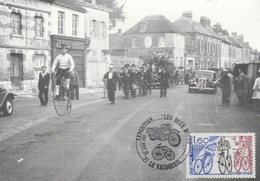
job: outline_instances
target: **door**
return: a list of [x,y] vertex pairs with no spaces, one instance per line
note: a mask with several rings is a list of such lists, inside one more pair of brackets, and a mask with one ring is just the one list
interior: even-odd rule
[[22,79],[23,73],[22,71],[23,69],[22,56],[23,58],[22,54],[11,54],[10,69],[11,72],[10,73],[11,83],[12,89],[20,89],[20,84]]

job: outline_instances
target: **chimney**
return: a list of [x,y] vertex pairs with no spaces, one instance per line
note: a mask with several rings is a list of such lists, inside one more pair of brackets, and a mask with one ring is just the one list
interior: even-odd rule
[[182,18],[187,18],[192,19],[192,12],[191,11],[187,11],[182,13]]
[[208,22],[207,21],[207,17],[203,16],[200,18],[200,22],[202,26],[203,25],[205,28]]
[[214,30],[218,31],[216,32],[221,32],[222,30],[220,23],[216,23],[218,24],[213,25]]
[[242,33],[241,35],[238,36],[239,39],[243,41],[244,41],[244,37]]
[[229,34],[227,30],[226,29],[222,31],[222,34],[228,36],[229,36]]
[[210,28],[211,25],[211,20],[208,18],[207,17],[206,23]]
[[231,34],[235,39],[237,36],[237,32],[232,32]]
[[120,27],[118,30],[118,34],[122,34],[122,29]]

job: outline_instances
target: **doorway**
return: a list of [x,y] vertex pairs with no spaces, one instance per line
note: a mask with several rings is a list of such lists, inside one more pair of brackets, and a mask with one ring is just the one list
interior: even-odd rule
[[10,56],[11,61],[10,62],[10,71],[11,85],[12,89],[20,90],[18,89],[20,89],[21,81],[23,77],[23,64],[22,59],[23,61],[23,56],[22,54],[18,54],[12,53]]

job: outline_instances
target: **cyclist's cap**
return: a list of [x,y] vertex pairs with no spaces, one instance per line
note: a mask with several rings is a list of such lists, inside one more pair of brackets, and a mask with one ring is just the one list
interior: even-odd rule
[[45,68],[46,70],[46,66],[42,66],[41,68]]
[[114,66],[113,65],[109,65],[109,68],[114,68]]
[[61,48],[65,48],[66,50],[67,46],[66,44],[65,44],[61,44]]

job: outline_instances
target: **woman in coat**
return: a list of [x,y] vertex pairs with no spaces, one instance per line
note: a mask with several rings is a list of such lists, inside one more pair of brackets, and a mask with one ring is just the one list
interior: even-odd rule
[[224,105],[225,106],[230,104],[231,87],[230,84],[230,77],[229,77],[227,72],[224,72],[221,78],[221,82],[219,83],[221,83],[222,91],[222,105]]
[[246,75],[241,71],[243,70],[239,69],[238,68],[239,74],[236,87],[236,96],[237,96],[239,101],[239,105],[243,105],[244,103],[245,96],[246,86]]
[[252,95],[253,102],[253,106],[256,106],[257,103],[260,99],[260,68],[257,74],[257,77],[254,83],[253,90],[253,97]]

